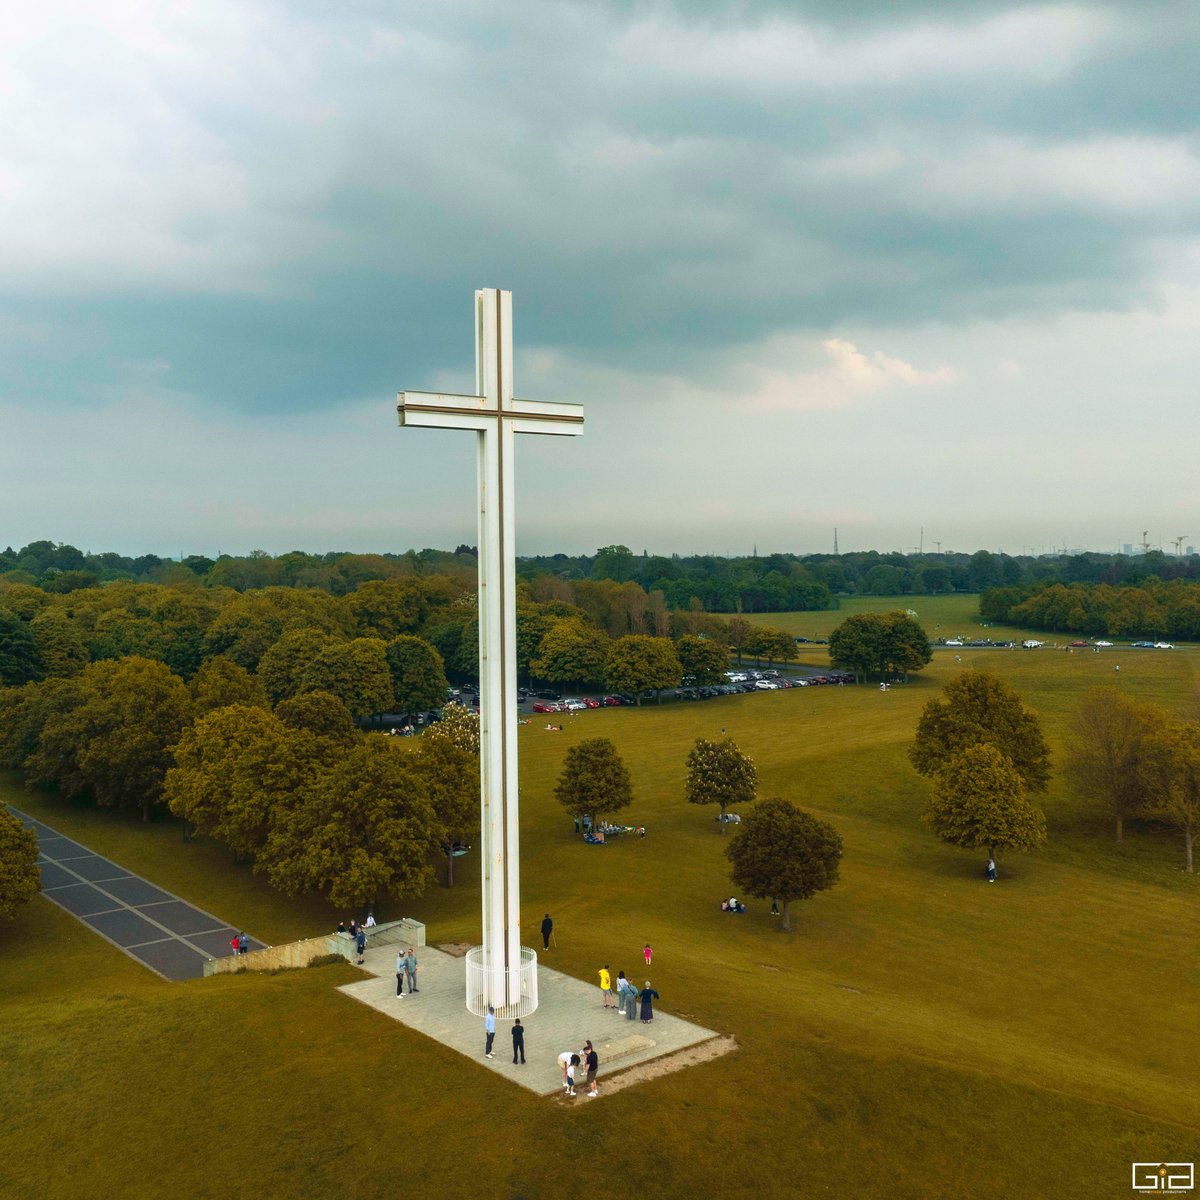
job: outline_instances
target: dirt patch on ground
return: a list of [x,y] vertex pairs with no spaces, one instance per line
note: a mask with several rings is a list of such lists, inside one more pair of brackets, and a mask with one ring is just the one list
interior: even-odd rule
[[472,947],[472,943],[446,943],[444,944],[437,944],[434,948],[453,957],[460,958],[465,957],[468,952]]
[[[610,1076],[601,1075],[599,1082],[600,1098],[614,1094],[624,1089],[682,1069],[710,1061],[737,1050],[736,1038],[727,1035],[715,1037],[699,1044],[626,1069]],[[581,1082],[578,1087],[579,1094],[574,1100],[560,1094],[559,1103],[573,1105],[584,1098],[587,1084]]]

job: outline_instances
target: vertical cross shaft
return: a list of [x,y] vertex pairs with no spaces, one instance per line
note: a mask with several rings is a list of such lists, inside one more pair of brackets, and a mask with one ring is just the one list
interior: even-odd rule
[[479,518],[478,525],[482,869],[483,946],[493,1005],[500,1009],[518,1000],[508,992],[511,984],[519,982],[520,947],[518,789],[515,628],[514,479],[514,424],[503,415],[512,411],[512,377],[511,294],[489,289],[476,294],[476,351],[477,391],[497,418],[486,422],[478,435]]
[[494,1005],[498,1015],[519,1016],[536,1006],[536,980],[530,981],[523,970],[520,931],[520,870],[518,805],[514,433],[579,434],[584,420],[580,406],[542,404],[513,398],[511,293],[487,289],[475,292],[476,395],[468,396],[407,392],[399,395],[400,424],[473,430],[477,433],[479,498],[478,523],[481,786],[482,943],[480,958],[482,992],[468,989],[468,1006],[476,1009]]

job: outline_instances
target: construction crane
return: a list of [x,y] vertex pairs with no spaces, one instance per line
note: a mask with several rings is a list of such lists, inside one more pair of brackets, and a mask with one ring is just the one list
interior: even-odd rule
[[1151,547],[1147,539],[1148,537],[1148,530],[1144,530],[1142,533],[1142,540],[1140,544],[1140,548],[1143,555],[1147,555]]
[[1174,541],[1177,556],[1182,556],[1182,547],[1184,540],[1190,535],[1179,535]]

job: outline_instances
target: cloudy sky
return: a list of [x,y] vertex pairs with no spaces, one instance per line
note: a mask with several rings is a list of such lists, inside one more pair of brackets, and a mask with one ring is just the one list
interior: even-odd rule
[[43,0],[0,11],[0,543],[47,537],[91,548],[164,553],[392,549],[473,542],[474,452],[467,435],[395,428],[395,392],[404,388],[467,391],[473,376],[472,290],[493,285],[514,291],[517,394],[585,404],[584,437],[521,439],[520,550],[584,552],[614,541],[654,551],[827,550],[835,525],[844,549],[946,548],[1094,547],[1200,538],[1200,135],[1200,8],[1193,1],[1027,5],[957,2],[664,3],[441,0],[437,3]]

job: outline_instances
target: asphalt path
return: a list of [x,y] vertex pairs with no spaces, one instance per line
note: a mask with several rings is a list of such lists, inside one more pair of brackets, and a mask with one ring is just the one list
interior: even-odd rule
[[[39,821],[8,805],[10,811],[37,834],[43,895],[82,922],[85,926],[156,973],[170,981],[202,977],[204,960],[231,955],[230,941],[240,930],[108,860]],[[264,944],[251,938],[247,949],[259,949]]]

